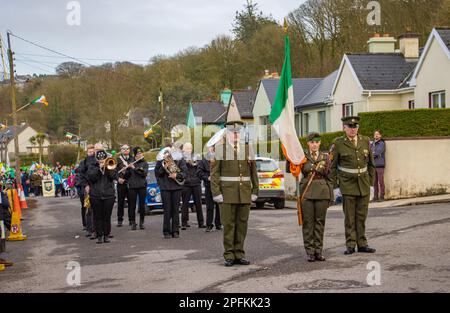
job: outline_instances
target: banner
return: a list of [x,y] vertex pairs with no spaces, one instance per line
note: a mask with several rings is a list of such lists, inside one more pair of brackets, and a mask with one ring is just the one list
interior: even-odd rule
[[55,195],[55,188],[54,181],[53,179],[51,180],[42,180],[42,184],[43,196],[46,197],[54,197]]

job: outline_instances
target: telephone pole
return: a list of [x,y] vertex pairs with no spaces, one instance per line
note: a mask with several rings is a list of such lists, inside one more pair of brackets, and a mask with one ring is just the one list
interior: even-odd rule
[[159,103],[160,101],[161,111],[161,132],[162,136],[161,143],[161,147],[165,146],[164,145],[165,134],[164,133],[164,102],[162,88],[160,88]]
[[16,99],[14,69],[14,64],[13,53],[11,47],[11,42],[10,38],[11,32],[7,30],[8,53],[10,72],[11,99],[12,116],[13,120],[14,142],[15,166],[15,171],[16,187],[21,183],[20,170],[20,158],[19,154],[18,133],[18,124]]

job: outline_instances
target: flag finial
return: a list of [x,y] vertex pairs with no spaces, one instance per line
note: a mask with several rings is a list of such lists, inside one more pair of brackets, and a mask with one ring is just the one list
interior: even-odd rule
[[288,25],[287,20],[288,19],[284,18],[284,22],[283,26],[284,32],[286,35],[288,31]]

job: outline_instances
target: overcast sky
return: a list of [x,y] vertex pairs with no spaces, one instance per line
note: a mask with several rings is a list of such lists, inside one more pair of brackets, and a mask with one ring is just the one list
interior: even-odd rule
[[[0,32],[6,42],[6,30],[10,29],[16,35],[71,56],[81,58],[90,64],[101,64],[108,60],[86,60],[91,59],[132,60],[142,65],[153,56],[161,54],[170,55],[192,46],[201,47],[209,43],[218,34],[231,34],[231,27],[236,11],[243,8],[246,0],[166,0],[162,1],[146,0],[79,0],[81,21],[79,26],[69,26],[66,19],[72,10],[67,10],[68,0],[0,0]],[[56,58],[57,55],[33,46],[16,38],[12,38],[13,49],[16,53],[16,74],[54,73],[54,66],[68,59]],[[291,11],[299,6],[305,0],[255,0],[264,14],[271,14],[279,23]]]

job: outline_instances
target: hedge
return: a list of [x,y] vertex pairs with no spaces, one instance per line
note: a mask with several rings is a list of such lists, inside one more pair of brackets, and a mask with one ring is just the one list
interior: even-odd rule
[[408,137],[433,137],[450,136],[450,109],[416,109],[414,110],[388,111],[360,113],[361,120],[360,133],[372,137],[375,130],[379,129],[385,138]]

